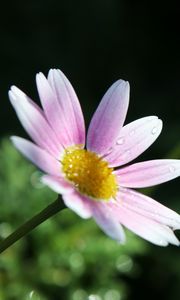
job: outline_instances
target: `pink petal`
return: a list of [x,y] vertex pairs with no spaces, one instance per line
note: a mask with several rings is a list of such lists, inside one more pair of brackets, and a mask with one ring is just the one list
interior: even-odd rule
[[115,205],[114,208],[114,218],[115,218],[130,230],[132,231],[143,238],[153,243],[154,244],[161,246],[166,246],[170,243],[179,246],[180,244],[178,240],[175,236],[172,230],[168,227],[151,219],[150,219],[145,216],[135,212],[128,208],[124,206],[122,200],[121,201],[121,206],[119,203],[119,206]]
[[117,137],[116,145],[109,149],[109,150],[105,156],[105,158],[109,163],[109,165],[113,167],[116,166],[120,166],[127,163],[131,161],[137,157],[147,149],[156,139],[159,135],[162,129],[162,121],[158,119],[158,118],[154,116],[149,117],[141,118],[123,127],[118,138]]
[[91,203],[88,197],[82,195],[76,191],[74,189],[74,192],[70,194],[63,194],[62,196],[66,206],[75,212],[81,217],[85,219],[89,218],[92,216]]
[[46,151],[29,141],[25,139],[16,136],[12,136],[11,139],[15,147],[26,157],[43,171],[53,175],[59,175],[61,167],[60,163],[52,156]]
[[115,171],[114,173],[117,175],[117,180],[120,186],[123,186],[133,188],[140,188],[147,187],[159,184],[173,179],[179,176],[180,176],[180,160],[167,159],[165,160],[154,160],[137,163],[123,168]]
[[45,175],[41,177],[41,179],[42,183],[46,185],[51,189],[57,193],[59,194],[63,194],[67,193],[68,194],[73,192],[73,187],[69,182],[65,181],[65,179],[61,177],[52,176],[46,175]]
[[[68,133],[69,142],[72,144],[80,144],[84,145],[85,141],[85,127],[84,120],[81,108],[78,99],[72,86],[68,80],[63,73],[59,70],[49,70],[48,81],[51,87],[51,89],[56,99],[52,102],[54,102],[54,109],[48,102],[51,97],[51,92],[46,97],[41,91],[40,93],[41,99],[45,108],[48,118],[61,135],[64,131]],[[54,112],[55,120],[53,121],[50,115],[52,110],[57,110],[57,113]],[[40,92],[41,86],[40,88],[41,83],[38,86]],[[41,81],[42,83],[42,74],[41,76]],[[48,91],[50,88],[48,85]],[[59,116],[59,122],[58,119],[58,114]]]
[[174,229],[180,229],[180,215],[149,197],[135,191],[121,187],[120,190],[118,197],[118,201],[117,201],[120,211],[122,207],[145,217],[146,218],[151,219],[157,222],[171,227]]
[[113,218],[113,216],[110,205],[107,205],[110,203],[97,202],[93,202],[95,203],[92,203],[93,216],[96,222],[105,233],[113,239],[114,239],[120,242],[121,243],[125,243],[125,239],[126,239],[124,231],[121,225],[117,220]]
[[9,92],[9,97],[12,104],[23,126],[28,133],[31,137],[40,147],[45,149],[57,158],[59,157],[62,146],[46,120],[43,113],[41,109],[21,91],[17,87],[13,86]]
[[102,99],[91,121],[88,132],[87,137],[87,149],[102,155],[106,153],[109,148],[114,144],[121,129],[123,125],[126,115],[128,107],[129,101],[129,83],[122,80],[119,80],[112,85],[108,90]]
[[60,105],[56,95],[52,89],[48,81],[42,73],[38,73],[36,77],[36,81],[40,99],[44,110],[45,115],[48,120],[61,143],[64,147],[67,147],[73,144],[74,144],[73,139],[69,125],[66,120],[64,113],[63,113]]

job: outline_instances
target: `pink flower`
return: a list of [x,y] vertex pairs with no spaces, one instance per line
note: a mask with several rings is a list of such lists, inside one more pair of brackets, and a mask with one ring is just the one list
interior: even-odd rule
[[145,117],[123,126],[129,104],[129,83],[122,80],[117,81],[108,89],[94,115],[88,130],[85,149],[85,129],[84,120],[80,105],[73,88],[68,80],[60,70],[50,70],[47,79],[41,72],[36,76],[38,90],[43,110],[36,105],[31,99],[16,87],[12,86],[9,94],[10,100],[23,126],[35,143],[19,137],[12,137],[12,141],[18,150],[47,174],[42,177],[42,182],[58,193],[61,193],[65,204],[83,218],[93,217],[102,230],[112,238],[122,243],[126,240],[122,225],[123,225],[145,239],[157,245],[166,246],[170,243],[176,245],[180,244],[172,230],[180,229],[180,215],[145,195],[131,189],[148,187],[168,181],[180,175],[180,161],[170,159],[145,161],[126,166],[126,164],[136,158],[152,144],[160,134],[162,127],[162,121],[155,116]]

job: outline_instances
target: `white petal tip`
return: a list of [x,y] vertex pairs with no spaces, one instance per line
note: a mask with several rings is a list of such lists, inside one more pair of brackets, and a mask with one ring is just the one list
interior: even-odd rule
[[163,127],[163,121],[162,120],[158,118],[159,126],[162,127]]
[[121,238],[116,240],[118,244],[123,245],[127,244],[126,243],[126,238],[125,236],[122,240],[122,236]]
[[10,140],[13,142],[17,137],[15,136],[10,136]]
[[179,240],[177,244],[173,244],[175,245],[179,247],[180,247],[180,243]]
[[15,93],[22,92],[20,93],[24,94],[19,88],[13,85],[12,87],[11,85],[11,91]]
[[46,84],[47,80],[43,73],[41,72],[40,72],[36,74],[36,83],[37,87],[41,85],[42,84]]
[[[152,137],[153,135],[156,140],[157,136],[159,136],[162,130],[163,124],[162,120],[158,118],[155,118],[153,123],[152,121],[151,133]],[[153,122],[153,119],[152,120]]]
[[178,239],[177,241],[170,242],[170,244],[174,245],[175,246],[180,247],[180,243]]
[[167,236],[164,236],[164,239],[160,240],[159,244],[158,242],[159,246],[168,246],[170,244],[174,245],[179,247],[180,246],[180,242],[175,235],[173,231],[169,228],[167,228],[169,232],[168,231]]
[[[180,224],[176,224],[173,228],[173,231],[178,230],[180,230]],[[179,222],[178,221],[178,223],[179,223]]]
[[39,78],[45,77],[43,73],[42,72],[38,72],[36,75],[36,80]]
[[27,97],[25,93],[23,92],[17,87],[13,85],[14,86],[11,86],[8,94],[9,94],[10,101],[11,100],[17,100],[21,98],[22,100],[22,98],[25,99]]
[[17,136],[12,136],[11,135],[10,140],[13,144],[15,147],[17,143],[21,140],[22,140],[22,138]]
[[14,85],[12,85],[11,87],[10,85],[10,90],[12,90],[18,88]]
[[12,90],[9,90],[8,93],[9,99],[11,103],[16,100],[16,98],[13,93]]
[[130,89],[130,85],[129,82],[121,79],[120,79],[114,83],[118,85],[116,86],[120,88],[122,89],[122,88],[130,90],[128,89]]
[[59,69],[51,68],[48,73],[48,74],[57,73],[58,71],[61,72]]

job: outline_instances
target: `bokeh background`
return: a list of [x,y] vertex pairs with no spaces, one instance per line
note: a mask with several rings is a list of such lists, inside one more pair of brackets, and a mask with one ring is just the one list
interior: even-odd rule
[[[2,4],[0,15],[0,97],[1,101],[0,118],[0,236],[1,240],[30,217],[53,201],[57,195],[39,183],[40,172],[20,155],[10,144],[8,136],[12,134],[27,137],[8,101],[7,92],[11,85],[15,84],[39,103],[35,82],[35,74],[40,71],[46,74],[50,68],[60,68],[71,81],[78,95],[85,115],[87,125],[104,92],[116,80],[120,78],[131,81],[131,102],[126,122],[148,115],[158,115],[164,122],[164,129],[158,140],[139,160],[168,157],[173,158],[180,158],[180,142],[179,138],[180,126],[180,107],[179,103],[180,95],[180,54],[179,10],[178,1],[143,1],[107,0],[87,1],[35,0],[27,1],[17,0]],[[127,231],[127,244],[123,247],[104,235],[92,220],[83,221],[71,211],[65,210],[40,226],[0,256],[0,300],[54,300],[58,299],[69,300],[131,300],[152,299],[175,300],[180,298],[180,250],[176,247],[161,248],[150,244]],[[143,191],[162,203],[180,212],[179,180],[175,180],[162,186]]]

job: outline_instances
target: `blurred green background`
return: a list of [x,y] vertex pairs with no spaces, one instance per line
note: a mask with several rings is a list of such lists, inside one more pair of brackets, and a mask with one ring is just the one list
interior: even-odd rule
[[[104,92],[116,80],[120,78],[131,81],[131,101],[126,123],[146,115],[158,115],[164,122],[164,129],[158,140],[139,160],[168,157],[173,158],[180,158],[180,149],[179,138],[180,124],[179,120],[180,110],[179,102],[180,96],[179,76],[180,60],[179,10],[177,1],[144,1],[106,0],[102,1],[38,0],[24,1],[18,0],[3,4],[0,13],[0,35],[1,39],[0,54],[0,97],[1,101],[0,120],[0,238],[2,239],[30,217],[53,201],[57,196],[39,183],[40,172],[17,153],[8,140],[10,134],[26,136],[8,100],[7,91],[11,85],[15,84],[39,103],[35,82],[35,74],[40,71],[46,74],[50,68],[60,68],[71,81],[78,95],[85,115],[87,125]],[[129,232],[126,246],[121,246],[104,235],[92,220],[84,221],[70,211],[66,210],[47,221],[0,256],[0,300],[54,300],[58,299],[69,300],[129,300],[154,299],[175,300],[180,298],[180,250],[176,247],[161,248],[146,242]],[[144,191],[167,206],[180,212],[179,180],[175,180],[157,188]]]

